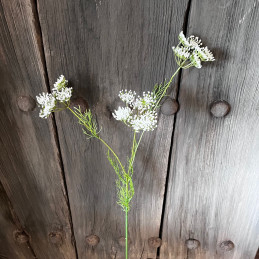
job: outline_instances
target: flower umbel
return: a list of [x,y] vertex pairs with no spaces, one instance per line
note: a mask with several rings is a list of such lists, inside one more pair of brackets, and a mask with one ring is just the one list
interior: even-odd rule
[[137,111],[141,112],[141,113],[145,111],[150,110],[155,107],[156,101],[156,97],[154,92],[147,91],[149,92],[145,93],[147,92],[143,92],[143,97],[138,96],[134,102],[133,104],[133,108],[139,110]]
[[118,107],[118,109],[113,112],[115,113],[112,113],[113,117],[117,120],[126,122],[130,120],[132,114],[132,110],[128,107]]
[[135,91],[121,90],[119,94],[120,99],[127,104],[132,105],[132,103],[133,103],[135,99],[136,93]]
[[181,31],[178,38],[180,42],[179,43],[176,47],[172,47],[173,50],[175,55],[176,61],[179,66],[180,67],[185,69],[193,66],[197,68],[202,68],[201,61],[213,61],[215,60],[213,55],[211,51],[206,47],[202,47],[201,48],[202,44],[201,40],[197,37],[193,36],[193,35],[187,38],[185,36]]
[[122,100],[126,102],[130,107],[126,106],[127,107],[118,107],[118,109],[114,111],[113,116],[116,120],[123,121],[127,126],[132,127],[135,132],[144,131],[150,131],[154,130],[157,126],[157,114],[154,110],[157,101],[156,96],[154,92],[143,92],[143,97],[139,96],[135,99],[136,93],[130,90],[124,90],[119,92],[119,96]]
[[144,113],[145,114],[138,115],[134,115],[130,123],[132,127],[136,132],[143,131],[153,131],[157,126],[157,113],[154,111],[149,110]]
[[62,103],[64,102],[68,102],[70,99],[72,95],[72,88],[64,87],[66,88],[62,88],[58,91],[53,92],[54,95],[56,99]]
[[68,82],[65,78],[64,75],[60,75],[60,76],[54,84],[54,89],[53,87],[52,91],[59,91],[61,88],[65,88],[67,86]]
[[38,102],[38,106],[42,108],[41,109],[39,115],[41,118],[45,118],[45,119],[53,112],[56,105],[56,101],[55,97],[51,94],[47,93],[41,93],[43,94],[39,94],[39,96],[36,96],[37,102]]
[[[53,112],[61,110],[62,110],[70,105],[69,104],[72,94],[72,88],[67,87],[68,82],[62,74],[55,83],[51,93],[43,93],[36,96],[37,102],[39,107],[41,107],[40,114],[38,115],[42,118],[48,118],[52,111]],[[62,104],[63,108],[57,108],[58,104]]]

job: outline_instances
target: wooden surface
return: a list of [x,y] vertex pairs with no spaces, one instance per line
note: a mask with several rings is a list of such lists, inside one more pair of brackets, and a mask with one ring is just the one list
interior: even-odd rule
[[[56,142],[54,137],[52,120],[43,120],[38,117],[38,111],[28,112],[22,111],[18,108],[17,101],[18,96],[34,96],[40,92],[46,91],[42,57],[40,51],[39,39],[40,35],[37,26],[34,7],[30,1],[0,1],[0,141],[1,145],[0,168],[0,179],[20,222],[22,227],[30,236],[30,243],[37,257],[43,259],[64,258],[71,259],[75,258],[75,251],[71,239],[71,228],[69,217],[66,194],[64,189]],[[60,230],[64,233],[63,246],[57,246],[50,243],[48,238],[49,232]],[[22,252],[18,257],[7,255],[9,259],[24,258]]]
[[16,259],[30,259],[35,258],[33,253],[28,242],[21,244],[17,242],[14,238],[14,234],[17,230],[21,232],[21,226],[13,214],[14,213],[12,208],[10,208],[10,203],[6,194],[1,184],[0,185],[0,230],[1,228],[0,235],[0,258],[3,259],[9,258]]
[[[259,25],[259,2],[255,0],[218,0],[162,0],[158,1],[96,0],[0,0],[0,217],[0,258],[17,259],[36,257],[40,259],[111,259],[124,259],[124,248],[121,242],[124,235],[124,216],[116,202],[115,175],[105,156],[107,150],[95,140],[87,140],[76,120],[68,111],[56,114],[53,118],[43,120],[38,117],[38,110],[23,112],[18,106],[19,96],[34,96],[52,86],[58,76],[64,73],[74,90],[73,96],[85,97],[96,116],[98,123],[102,128],[101,135],[125,161],[130,147],[131,131],[115,120],[110,113],[119,105],[117,94],[122,89],[131,89],[139,93],[153,88],[154,84],[168,78],[176,68],[171,47],[178,43],[177,36],[183,27],[188,33],[200,36],[205,44],[215,53],[216,61],[199,69],[192,69],[185,71],[175,79],[170,95],[179,100],[180,108],[176,116],[159,115],[159,125],[155,131],[145,135],[136,159],[134,180],[136,193],[129,216],[130,258],[135,259],[216,259],[254,259],[259,243],[258,219],[259,211],[258,202],[259,108],[258,87]],[[224,118],[215,118],[210,113],[210,105],[217,100],[226,100],[231,106],[231,112]],[[12,233],[17,230],[24,231],[30,239],[22,245],[16,242]],[[200,241],[200,246],[196,250],[187,249],[185,242],[188,238]],[[162,237],[162,245],[159,249],[149,246],[148,238]],[[220,245],[223,241],[232,241],[235,246],[232,251],[223,252]],[[86,239],[90,235],[97,235],[101,242],[93,247],[87,244]],[[177,91],[178,84],[180,88],[179,97]],[[62,244],[58,243],[61,234]]]
[[[111,112],[118,104],[118,94],[121,89],[132,89],[139,93],[145,90],[152,90],[155,83],[163,80],[165,76],[169,77],[176,67],[173,63],[170,72],[165,75],[165,64],[167,59],[173,59],[171,44],[176,44],[178,40],[170,31],[180,31],[182,27],[187,1],[164,1],[157,3],[153,1],[121,1],[117,0],[107,1],[39,1],[39,6],[40,21],[42,28],[44,45],[49,77],[52,84],[60,74],[64,74],[75,89],[75,96],[80,95],[87,99],[97,115],[97,119],[102,130],[101,135],[122,157],[125,162],[131,147],[132,133],[120,123],[116,122],[111,116]],[[72,200],[71,207],[79,258],[124,258],[124,247],[120,246],[118,239],[124,235],[124,216],[116,202],[115,175],[106,158],[105,154],[107,150],[99,143],[94,140],[87,140],[73,116],[65,112],[57,115],[57,123],[70,200]],[[134,181],[136,194],[133,201],[129,219],[130,224],[129,235],[131,240],[130,251],[130,258],[156,258],[157,249],[148,246],[148,238],[153,237],[158,237],[161,218],[164,190],[171,136],[174,117],[161,116],[158,129],[153,133],[146,134],[136,159],[136,163]],[[86,244],[85,237],[93,233],[100,237],[100,243],[93,248]],[[177,84],[177,78],[174,83],[175,88]]]
[[[192,258],[213,258],[254,259],[259,244],[258,222],[258,208],[259,183],[258,179],[259,129],[258,111],[259,103],[258,93],[259,89],[258,59],[259,49],[259,1],[220,1],[192,0],[188,26],[188,34],[198,35],[203,39],[205,44],[211,47],[216,57],[216,61],[199,70],[195,69],[184,71],[180,86],[180,93],[179,100],[181,107],[176,120],[176,125],[170,169],[163,234],[162,238],[164,243],[160,252],[161,258],[173,259]],[[226,100],[231,106],[231,113],[223,118],[213,118],[209,111],[209,107],[212,102],[221,99]],[[197,250],[187,250],[184,243],[189,237],[199,240],[201,244]],[[234,250],[223,253],[219,247],[222,241],[231,240],[235,245]]]

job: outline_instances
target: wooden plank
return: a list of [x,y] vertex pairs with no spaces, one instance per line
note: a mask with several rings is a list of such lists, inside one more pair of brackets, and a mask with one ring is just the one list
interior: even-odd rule
[[[116,152],[122,156],[125,161],[129,151],[132,133],[125,127],[112,118],[111,112],[118,104],[118,92],[122,89],[131,89],[139,93],[145,90],[152,90],[155,83],[169,77],[176,69],[176,65],[168,60],[173,60],[171,46],[179,41],[175,36],[181,29],[187,4],[187,1],[129,1],[125,0],[95,1],[63,1],[39,0],[38,4],[48,72],[52,84],[61,73],[65,75],[75,90],[73,95],[85,97],[98,117],[98,122],[102,129],[101,136],[115,148]],[[82,133],[81,128],[73,116],[67,112],[57,113],[57,123],[68,188],[79,258],[124,258],[124,248],[119,243],[119,238],[124,235],[124,216],[116,202],[115,175],[106,158],[105,154],[107,150],[99,143],[94,140],[88,141]],[[159,121],[159,127],[151,134],[146,134],[137,155],[134,180],[136,193],[129,218],[130,225],[129,234],[131,240],[130,251],[130,258],[156,258],[157,249],[148,246],[148,238],[159,236],[159,231],[169,151],[174,118],[161,115]],[[85,237],[92,234],[99,236],[100,242],[95,248],[86,244]],[[165,74],[165,65],[168,61],[172,69]],[[174,83],[175,90],[177,85],[177,79]]]
[[[195,69],[184,71],[181,83],[179,100],[181,109],[177,116],[173,150],[172,154],[163,232],[164,244],[161,248],[161,258],[173,259],[192,258],[254,259],[257,250],[259,241],[258,219],[259,213],[258,201],[259,189],[258,173],[259,169],[258,159],[259,153],[259,125],[258,114],[259,100],[258,96],[259,88],[258,60],[259,56],[259,2],[251,0],[245,1],[222,1],[192,0],[188,29],[188,35],[194,34],[201,37],[206,45],[211,47],[216,57],[216,61],[199,70]],[[230,114],[222,118],[215,118],[210,113],[210,103],[221,99],[226,100],[231,106]],[[200,241],[200,247],[196,250],[186,250],[185,241],[191,238]],[[232,250],[224,253],[219,244],[225,241],[232,241],[236,247]]]
[[[33,2],[21,0],[12,0],[10,1],[0,1],[0,103],[0,141],[1,145],[0,166],[0,178],[23,228],[30,236],[32,246],[38,258],[65,258],[70,259],[75,258],[75,251],[71,237],[71,228],[66,194],[64,189],[56,141],[54,135],[53,123],[51,119],[47,121],[38,118],[38,111],[26,112],[19,109],[18,104],[24,105],[23,99],[17,99],[21,96],[34,96],[40,92],[46,91],[42,56],[40,52],[40,35],[37,29],[37,19]],[[63,235],[63,245],[59,246],[50,242],[49,233],[59,230]],[[10,254],[7,258],[13,258]]]
[[35,258],[33,253],[28,242],[17,242],[20,240],[15,239],[15,233],[21,232],[20,224],[15,221],[13,215],[12,208],[10,208],[10,203],[1,183],[0,185],[0,230],[1,228],[0,235],[0,259],[8,259],[6,258],[14,259],[30,259]]

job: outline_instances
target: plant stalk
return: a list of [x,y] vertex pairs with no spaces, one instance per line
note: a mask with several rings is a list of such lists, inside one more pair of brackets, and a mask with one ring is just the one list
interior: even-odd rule
[[126,207],[125,214],[125,259],[128,259],[128,210]]

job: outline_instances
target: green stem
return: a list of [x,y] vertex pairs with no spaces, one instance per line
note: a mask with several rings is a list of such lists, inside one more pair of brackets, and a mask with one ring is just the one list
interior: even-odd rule
[[[98,136],[99,137],[95,137],[98,139],[110,150],[118,162],[120,166],[124,173],[126,173],[126,172],[120,160],[116,154],[113,150],[103,139]],[[80,120],[82,119],[69,107],[67,107],[73,114],[75,116]]]
[[126,174],[126,173],[125,169],[120,160],[116,154],[113,150],[104,140],[99,137],[97,138],[110,150],[118,162],[121,168],[125,174]]
[[125,259],[128,259],[128,211],[126,207],[125,216],[125,243],[126,241],[125,246]]
[[181,66],[179,66],[177,70],[175,72],[170,79],[170,80],[167,84],[167,86],[163,92],[163,93],[157,102],[154,109],[155,110],[159,104],[161,100],[164,96],[166,93],[166,92],[170,85],[174,77],[179,71],[181,68]]

